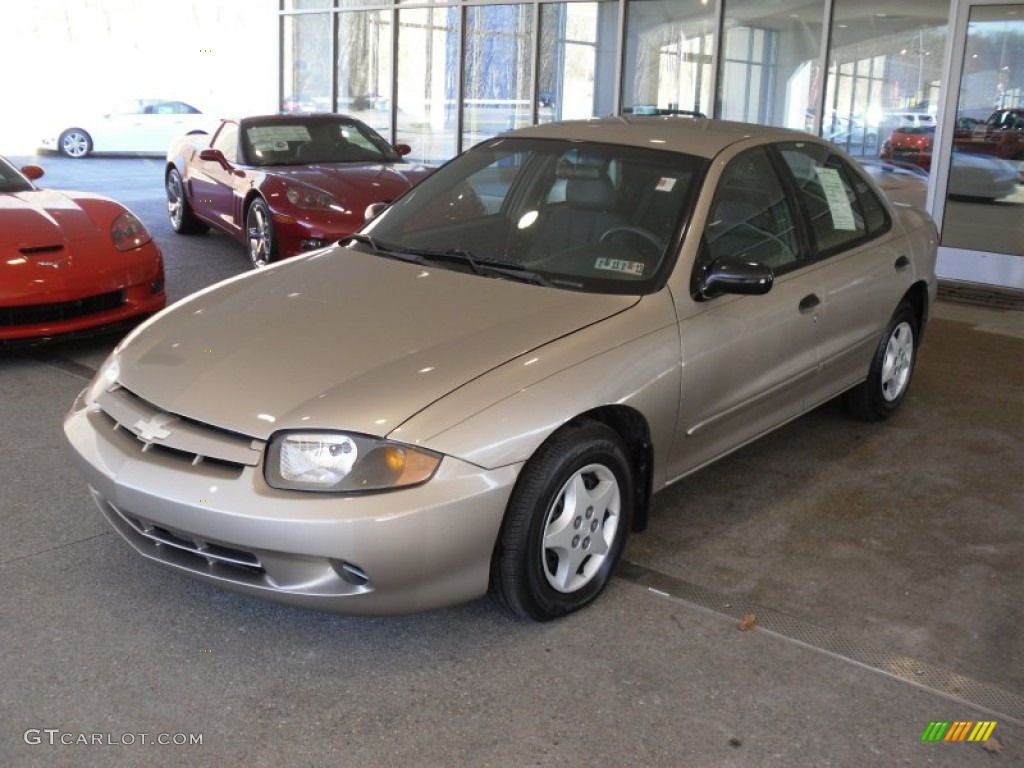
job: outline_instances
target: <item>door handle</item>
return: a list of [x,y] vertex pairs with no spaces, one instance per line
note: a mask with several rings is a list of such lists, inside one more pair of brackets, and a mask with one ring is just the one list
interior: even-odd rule
[[910,261],[908,257],[904,255],[900,255],[897,259],[894,264],[896,271],[902,271],[906,269],[910,266]]
[[819,297],[815,294],[811,294],[804,297],[799,303],[798,307],[800,312],[805,314],[817,308],[821,302]]

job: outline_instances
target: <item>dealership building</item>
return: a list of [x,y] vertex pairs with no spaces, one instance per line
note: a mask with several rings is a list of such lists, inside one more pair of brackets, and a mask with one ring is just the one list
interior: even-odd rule
[[[411,145],[413,159],[436,163],[506,129],[543,122],[627,113],[686,113],[807,130],[829,138],[855,156],[878,159],[893,131],[909,122],[927,121],[935,127],[926,205],[941,227],[940,277],[1018,289],[1024,287],[1024,220],[1013,205],[974,205],[973,188],[967,203],[949,180],[957,153],[981,148],[977,127],[997,110],[1024,107],[1024,7],[1013,3],[959,0],[911,0],[897,5],[879,0],[597,0],[550,2],[311,0],[281,0],[281,100],[284,109],[346,112],[356,115],[394,141]],[[1013,162],[1024,163],[1024,146]]]

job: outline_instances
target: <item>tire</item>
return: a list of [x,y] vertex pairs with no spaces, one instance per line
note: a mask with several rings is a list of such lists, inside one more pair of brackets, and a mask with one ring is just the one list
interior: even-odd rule
[[264,267],[277,260],[277,248],[272,219],[266,202],[261,198],[256,198],[251,203],[246,214],[246,247],[252,266],[257,269]]
[[873,358],[867,379],[856,387],[848,391],[844,397],[847,407],[858,418],[869,421],[875,421],[887,418],[895,412],[906,398],[916,361],[917,344],[919,329],[917,314],[909,303],[903,302],[899,306],[888,324]]
[[631,526],[634,502],[633,479],[624,444],[615,431],[602,424],[592,422],[569,426],[555,433],[524,466],[508,505],[492,563],[491,593],[499,605],[511,615],[544,622],[571,613],[593,601],[605,588],[622,553]]
[[60,136],[58,142],[59,151],[64,155],[70,158],[77,159],[81,159],[87,156],[93,150],[93,143],[90,135],[85,131],[79,128],[71,128],[63,132]]
[[167,174],[165,186],[168,204],[168,216],[171,228],[177,233],[184,235],[205,233],[210,227],[196,218],[188,201],[180,174],[176,168],[171,168]]

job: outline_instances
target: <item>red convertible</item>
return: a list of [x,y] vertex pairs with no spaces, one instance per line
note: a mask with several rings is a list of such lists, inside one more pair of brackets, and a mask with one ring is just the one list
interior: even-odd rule
[[278,259],[319,248],[349,235],[363,224],[368,205],[390,202],[430,173],[427,167],[407,163],[401,158],[411,150],[407,145],[392,146],[368,126],[352,118],[338,114],[266,115],[223,121],[213,137],[185,135],[169,150],[165,175],[170,225],[179,234],[203,233],[213,226],[245,244],[253,267],[262,267]]
[[134,214],[118,202],[95,194],[38,189],[31,182],[43,176],[43,169],[32,164],[18,170],[0,156],[0,346],[120,329],[165,307],[163,256],[149,233]]

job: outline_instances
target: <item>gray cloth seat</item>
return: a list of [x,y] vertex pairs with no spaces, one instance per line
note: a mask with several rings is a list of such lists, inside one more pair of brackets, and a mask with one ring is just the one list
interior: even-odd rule
[[565,201],[552,206],[543,222],[533,249],[533,256],[542,256],[557,253],[581,246],[596,244],[608,229],[627,224],[625,216],[616,209],[616,192],[610,179],[599,168],[592,166],[578,166],[567,169],[559,169],[559,178],[565,178]]

